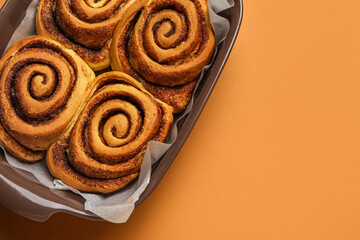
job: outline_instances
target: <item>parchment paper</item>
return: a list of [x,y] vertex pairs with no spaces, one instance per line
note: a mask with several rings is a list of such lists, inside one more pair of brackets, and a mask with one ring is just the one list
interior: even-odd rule
[[[64,190],[69,190],[82,196],[86,200],[84,208],[88,211],[81,214],[90,216],[94,214],[107,221],[115,223],[125,223],[135,208],[135,203],[150,181],[152,164],[156,163],[170,147],[176,139],[178,133],[177,124],[179,120],[191,111],[193,105],[194,97],[193,97],[184,113],[175,119],[172,129],[171,129],[167,143],[162,143],[151,141],[148,146],[138,179],[123,190],[108,195],[87,193],[83,193],[63,183],[62,181],[54,179],[49,172],[44,160],[34,164],[30,164],[22,162],[6,152],[5,155],[7,162],[15,169],[20,169],[33,174],[40,183],[51,189]],[[233,6],[234,4],[232,0],[208,0],[211,23],[215,32],[216,46],[214,57],[216,54],[218,44],[226,38],[231,24],[225,19],[216,14]],[[33,0],[26,12],[26,16],[18,28],[9,42],[7,48],[19,40],[27,36],[36,35],[35,22],[36,7],[37,7],[39,0]],[[69,211],[77,211],[63,206],[62,208],[46,201],[38,201],[38,197],[30,192],[23,190],[22,195],[26,198],[40,205],[51,208],[62,209]],[[203,73],[212,65],[210,64],[204,68],[201,78],[202,79]],[[17,172],[26,178],[30,178],[27,175],[19,171]],[[12,186],[12,182],[8,180],[7,183]]]

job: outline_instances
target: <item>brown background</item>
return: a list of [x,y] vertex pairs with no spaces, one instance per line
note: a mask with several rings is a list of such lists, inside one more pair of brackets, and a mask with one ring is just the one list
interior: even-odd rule
[[34,223],[0,206],[0,239],[21,239],[31,236],[35,239],[64,239],[77,237],[81,239],[299,239],[360,239],[360,71],[360,0],[275,0],[245,0],[245,17],[237,42],[221,77],[205,109],[189,138],[167,174],[150,198],[136,210],[126,224],[118,225],[102,222],[93,222],[62,214],[57,214],[45,223]]

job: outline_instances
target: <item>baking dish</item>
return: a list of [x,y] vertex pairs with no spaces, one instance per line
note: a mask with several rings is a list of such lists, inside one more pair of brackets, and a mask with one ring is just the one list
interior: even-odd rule
[[[52,215],[57,212],[64,212],[89,219],[100,220],[100,218],[91,213],[84,210],[84,200],[79,196],[68,191],[63,191],[51,190],[41,184],[29,173],[24,172],[20,170],[15,170],[6,163],[3,153],[0,154],[0,203],[17,213],[26,217],[39,221],[43,221]],[[219,45],[216,57],[214,62],[204,76],[194,96],[194,104],[192,110],[183,118],[178,123],[178,136],[175,142],[165,154],[153,167],[151,178],[148,185],[136,203],[137,207],[148,197],[158,184],[169,168],[186,140],[202,111],[225,65],[237,36],[241,24],[243,9],[243,5],[241,0],[235,0],[235,6],[219,14],[228,19],[230,23],[230,31],[225,41]],[[7,44],[13,33],[24,17],[31,0],[7,0],[0,12],[0,31],[2,35],[0,39],[0,54],[2,54]],[[32,201],[25,197],[25,193],[33,196]],[[44,205],[51,206],[51,208],[42,206]]]

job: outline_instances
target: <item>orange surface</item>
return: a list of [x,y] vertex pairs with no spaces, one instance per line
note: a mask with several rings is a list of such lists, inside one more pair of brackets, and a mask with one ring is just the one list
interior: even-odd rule
[[59,213],[43,224],[32,222],[17,215],[4,208],[0,207],[0,239],[24,239],[31,236],[35,239],[70,239],[75,236],[81,239],[265,239],[302,239],[360,239],[360,55],[360,1],[356,0],[276,0],[245,0],[245,16],[238,40],[222,75],[206,107],[189,138],[164,179],[146,202],[137,209],[126,224],[118,225],[102,222],[93,222]]

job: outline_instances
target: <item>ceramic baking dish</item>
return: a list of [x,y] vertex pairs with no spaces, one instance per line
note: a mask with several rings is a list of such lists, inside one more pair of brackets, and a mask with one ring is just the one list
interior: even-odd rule
[[[5,206],[23,216],[39,221],[44,221],[56,212],[64,212],[89,219],[100,220],[97,216],[84,210],[84,199],[79,196],[68,191],[52,191],[38,183],[36,179],[29,173],[21,172],[10,167],[5,161],[3,152],[0,149],[0,204]],[[140,197],[136,204],[137,207],[149,196],[161,180],[171,165],[187,138],[200,115],[226,63],[235,41],[241,24],[242,19],[243,7],[242,0],[234,0],[236,6],[219,14],[228,19],[230,23],[230,31],[225,41],[219,45],[217,55],[214,62],[211,67],[206,73],[195,93],[194,103],[192,111],[178,123],[178,136],[175,142],[162,158],[153,167],[150,183]],[[7,0],[0,12],[0,56],[2,55],[13,33],[21,22],[24,17],[31,0]],[[31,201],[23,195],[26,191],[27,195],[32,194],[37,201]],[[52,208],[45,207],[42,205],[52,206]]]

